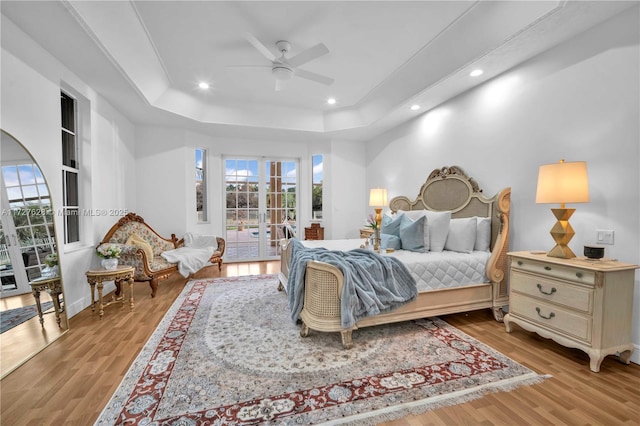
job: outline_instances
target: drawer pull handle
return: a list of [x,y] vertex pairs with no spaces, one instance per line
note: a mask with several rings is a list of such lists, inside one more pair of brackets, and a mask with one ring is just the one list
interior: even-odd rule
[[577,272],[576,275],[576,277],[581,278],[583,277],[583,273],[579,272]]
[[544,319],[551,319],[555,317],[555,314],[552,312],[550,313],[548,317],[546,317],[540,313],[541,311],[539,307],[536,307],[536,310],[539,316]]
[[520,266],[524,265],[523,264],[523,262],[521,261],[517,261],[517,264]]
[[552,268],[548,266],[545,266],[544,269],[548,271],[550,271]]
[[551,295],[553,294],[558,290],[554,287],[553,286],[549,292],[545,292],[542,288],[542,286],[539,282],[537,285],[537,287],[541,293],[547,295]]

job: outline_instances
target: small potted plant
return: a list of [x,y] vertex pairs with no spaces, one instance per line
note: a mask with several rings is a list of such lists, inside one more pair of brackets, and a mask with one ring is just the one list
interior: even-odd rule
[[48,270],[46,275],[50,276],[54,276],[58,275],[58,257],[57,253],[54,252],[47,255],[46,256],[44,260],[45,265],[47,266]]
[[121,249],[120,246],[115,244],[106,243],[100,245],[96,250],[97,255],[102,259],[102,265],[105,269],[109,270],[113,270],[117,268],[118,264],[118,259],[121,253]]
[[373,235],[371,237],[373,247],[374,251],[379,251],[380,243],[380,230],[377,222],[373,214],[369,214],[365,222],[364,226],[371,229],[373,231]]

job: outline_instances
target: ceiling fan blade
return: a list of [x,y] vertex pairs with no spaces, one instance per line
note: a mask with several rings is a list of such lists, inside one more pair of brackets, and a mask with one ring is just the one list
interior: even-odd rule
[[293,75],[327,85],[331,85],[334,81],[334,79],[319,74],[304,70],[300,69],[296,69]]
[[244,32],[243,35],[247,41],[253,45],[260,53],[268,59],[273,62],[277,59],[275,55],[261,42],[254,36],[248,32]]
[[324,44],[320,43],[308,49],[307,49],[286,60],[288,64],[295,68],[315,59],[330,52]]
[[226,65],[225,68],[271,68],[274,66],[272,65],[245,65],[239,64],[241,65]]

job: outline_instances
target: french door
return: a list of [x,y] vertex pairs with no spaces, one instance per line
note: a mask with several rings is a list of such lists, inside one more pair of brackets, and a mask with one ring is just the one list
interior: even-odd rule
[[31,164],[10,165],[2,166],[0,184],[0,199],[2,207],[0,218],[0,274],[2,281],[0,297],[4,297],[31,292],[29,282],[42,276],[42,270],[46,268],[45,259],[48,254],[55,253],[55,241],[53,225],[53,215],[48,188],[40,170],[37,165]]
[[279,254],[278,243],[281,238],[293,236],[296,231],[297,203],[297,177],[298,161],[289,159],[243,158],[230,158],[225,158],[224,192],[226,201],[226,222],[225,231],[226,245],[225,258],[226,262],[276,259]]

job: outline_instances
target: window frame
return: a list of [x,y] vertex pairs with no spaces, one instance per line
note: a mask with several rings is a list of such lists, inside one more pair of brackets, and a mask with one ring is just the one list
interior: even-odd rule
[[[81,242],[80,205],[81,204],[80,187],[80,151],[78,134],[79,132],[78,127],[79,119],[77,98],[66,91],[61,89],[61,138],[62,160],[61,164],[62,180],[62,211],[64,228],[64,245],[76,244]],[[65,108],[63,103],[65,98],[72,102],[71,117],[67,116],[68,108]],[[70,137],[73,144],[73,152],[69,156],[69,139],[65,139],[65,136]],[[71,119],[72,128],[65,128],[65,122],[69,123]]]
[[[208,198],[208,187],[207,183],[208,177],[208,150],[205,148],[195,148],[195,159],[196,163],[195,165],[196,171],[195,175],[196,203],[196,219],[198,224],[209,223]],[[202,203],[201,210],[198,210],[199,205],[198,194],[198,185],[200,182],[200,191],[202,198]],[[198,153],[200,152],[201,167],[198,167]],[[198,171],[200,171],[200,178],[198,178]]]

